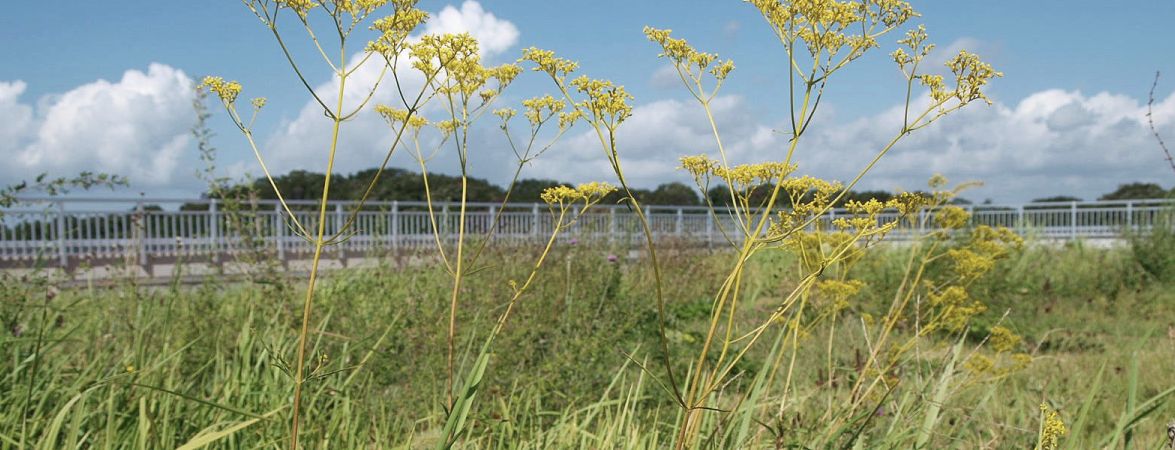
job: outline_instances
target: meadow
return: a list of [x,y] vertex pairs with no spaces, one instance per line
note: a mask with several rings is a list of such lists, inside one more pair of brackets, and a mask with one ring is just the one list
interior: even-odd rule
[[[429,15],[412,0],[245,0],[241,4],[268,31],[331,132],[313,212],[301,210],[271,172],[254,124],[268,102],[229,77],[207,75],[197,88],[195,134],[210,198],[222,199],[226,224],[247,250],[235,255],[254,267],[243,282],[214,275],[200,283],[148,286],[129,276],[110,286],[63,287],[55,277],[6,275],[0,288],[3,362],[0,368],[0,448],[429,448],[590,449],[877,448],[1156,448],[1166,444],[1175,355],[1175,266],[1169,221],[1114,248],[1026,239],[1005,228],[975,224],[956,196],[970,184],[950,185],[943,175],[932,176],[925,190],[852,201],[853,189],[901,141],[960,109],[991,105],[985,89],[1004,74],[966,49],[940,59],[912,4],[899,0],[749,0],[775,38],[787,72],[776,146],[744,156],[725,146],[716,113],[721,89],[735,71],[735,62],[696,48],[667,29],[644,27],[649,53],[673,68],[714,137],[672,163],[693,181],[698,192],[720,192],[722,203],[704,198],[724,240],[710,250],[659,237],[626,167],[628,149],[621,129],[634,113],[633,96],[620,83],[583,74],[578,63],[549,50],[526,47],[516,61],[485,66],[479,41],[469,33],[428,33]],[[804,137],[828,89],[853,62],[883,45],[900,78],[893,87],[906,103],[893,111],[892,131],[842,183],[800,170],[805,156],[820,150]],[[498,220],[471,220],[471,187],[479,182],[469,155],[482,150],[489,127],[502,131],[516,165],[496,213],[505,209],[524,170],[567,135],[601,150],[590,160],[610,170],[598,181],[546,187],[539,196],[549,215],[522,246],[494,239]],[[381,254],[378,268],[318,270],[336,247],[364,226],[359,215],[397,173],[388,165],[398,150],[418,166],[431,238],[427,253]],[[351,178],[348,200],[330,188],[349,120],[362,113],[386,120],[389,145],[378,167]],[[264,182],[243,188],[218,172],[204,98],[217,102],[259,164]],[[285,234],[312,247],[308,277],[285,274],[249,206],[259,190],[272,190]],[[625,206],[634,218],[623,247],[575,237],[598,204]],[[502,93],[516,80],[531,75],[550,92],[517,102]],[[304,75],[307,62],[324,63],[336,82],[316,90]],[[301,35],[301,52],[286,42]]]
[[[198,285],[143,287],[128,279],[113,287],[57,289],[47,280],[3,283],[3,345],[0,448],[196,448],[211,442],[215,448],[280,448],[288,437],[289,361],[298,322],[298,282],[275,272],[258,283],[223,282],[215,276]],[[1166,443],[1165,424],[1175,410],[1165,399],[1173,385],[1175,284],[1144,272],[1130,246],[1102,249],[1078,244],[1029,244],[971,287],[989,308],[974,319],[969,339],[980,338],[998,322],[1024,336],[1017,349],[1033,356],[1026,367],[953,385],[927,448],[1028,448],[1037,444],[1042,400],[1054,406],[1070,429],[1059,443],[1069,448],[1113,447],[1158,448]],[[671,444],[678,409],[640,367],[658,356],[657,310],[648,288],[652,273],[639,257],[608,258],[616,249],[565,243],[552,251],[550,272],[537,283],[495,345],[492,362],[458,448],[664,448]],[[446,272],[439,265],[388,256],[379,268],[329,272],[319,294],[321,313],[314,326],[303,441],[308,448],[433,448],[443,439],[445,371]],[[845,391],[848,380],[828,377],[823,345],[851,348],[832,370],[849,373],[867,351],[857,322],[887,306],[910,248],[884,245],[853,273],[870,286],[840,313],[845,326],[831,337],[818,331],[801,342],[817,345],[799,349],[795,387],[801,402],[780,416],[778,400],[764,395],[744,446],[748,448],[803,448],[821,434],[829,391]],[[708,319],[710,282],[730,263],[731,252],[667,247],[664,267],[675,276],[666,282],[672,360],[688,361],[690,344],[702,339]],[[467,366],[510,289],[483,275],[495,271],[521,276],[529,269],[516,261],[535,257],[523,248],[489,254],[484,272],[471,272],[461,319],[462,368]],[[931,402],[920,387],[908,398],[884,397],[850,445],[860,448],[903,447],[920,428],[925,415],[901,416],[902,402]],[[782,253],[759,260],[747,270],[742,321],[761,315],[798,283],[793,256]],[[936,337],[899,370],[904,383],[937,385],[934,378],[952,341]],[[770,348],[742,359],[730,384],[750,385],[774,364]],[[731,448],[718,442],[732,424],[715,424],[707,448]]]

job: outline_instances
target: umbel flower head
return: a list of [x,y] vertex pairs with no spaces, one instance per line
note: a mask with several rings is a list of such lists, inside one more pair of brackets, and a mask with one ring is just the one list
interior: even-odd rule
[[573,203],[581,202],[588,206],[596,203],[617,189],[613,186],[603,182],[590,182],[578,185],[574,188],[567,186],[557,186],[545,189],[541,195],[541,199],[549,205],[567,205]]
[[370,28],[380,33],[379,37],[368,43],[366,50],[382,54],[388,59],[396,57],[408,48],[407,39],[410,33],[417,27],[425,22],[429,17],[427,13],[415,8],[416,0],[395,0],[394,5],[394,11],[392,15],[375,20]]
[[206,76],[197,88],[207,88],[221,99],[221,101],[227,105],[234,104],[242,89],[241,84],[235,81],[225,81],[222,77],[216,76]]
[[734,61],[728,60],[712,65],[719,59],[717,54],[701,52],[689,45],[687,41],[671,37],[671,30],[665,29],[658,29],[645,26],[644,33],[648,39],[661,45],[664,51],[658,56],[667,58],[673,61],[674,65],[696,79],[706,70],[718,80],[724,80],[734,68]]

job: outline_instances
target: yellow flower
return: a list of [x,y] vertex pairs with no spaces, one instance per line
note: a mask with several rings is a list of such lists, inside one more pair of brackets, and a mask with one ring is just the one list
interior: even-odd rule
[[523,50],[523,55],[520,61],[529,61],[536,64],[535,71],[545,72],[552,77],[561,80],[578,68],[578,63],[567,59],[556,57],[553,51],[531,47]]
[[947,229],[958,229],[963,227],[970,221],[970,214],[962,208],[957,206],[946,206],[939,209],[935,214],[934,219],[936,224],[940,227]]
[[998,353],[1006,352],[1012,350],[1018,346],[1022,340],[1022,337],[1016,334],[1006,327],[1000,326],[994,326],[991,330],[989,339],[992,349]]
[[1042,402],[1040,406],[1042,417],[1041,431],[1037,448],[1046,450],[1057,449],[1060,437],[1066,435],[1068,431],[1058,412],[1050,407],[1047,403]]
[[382,104],[375,107],[376,111],[387,120],[390,125],[395,126],[402,124],[407,121],[409,126],[414,130],[418,130],[424,126],[428,125],[428,121],[417,113],[409,115],[409,111],[391,107]]
[[225,81],[222,77],[216,76],[206,76],[197,88],[202,88],[206,87],[220,98],[222,102],[228,105],[232,105],[239,95],[242,89],[241,84],[235,81]]

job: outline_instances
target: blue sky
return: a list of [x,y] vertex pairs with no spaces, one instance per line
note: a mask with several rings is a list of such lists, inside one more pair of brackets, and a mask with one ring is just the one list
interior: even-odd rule
[[[190,83],[208,73],[242,81],[248,95],[271,99],[256,128],[268,159],[279,171],[322,166],[321,121],[307,107],[308,95],[290,71],[272,37],[237,0],[209,2],[136,1],[15,3],[0,18],[0,119],[0,183],[5,184],[42,172],[65,174],[90,168],[130,175],[135,193],[187,197],[200,192],[195,148],[186,131],[191,124]],[[1128,181],[1151,181],[1171,188],[1175,180],[1145,126],[1145,100],[1155,71],[1162,70],[1155,115],[1161,132],[1175,140],[1175,1],[1152,0],[1123,3],[1083,1],[912,2],[941,51],[974,50],[1007,75],[991,87],[992,107],[977,105],[902,142],[865,181],[862,188],[917,189],[935,171],[959,181],[977,179],[988,184],[966,196],[1010,202],[1067,193],[1090,199]],[[484,57],[493,62],[513,61],[526,46],[546,47],[581,63],[582,72],[622,83],[635,95],[635,115],[622,134],[621,150],[639,185],[686,179],[674,170],[677,156],[710,150],[703,117],[642,35],[642,25],[670,28],[702,49],[734,59],[738,66],[717,105],[724,134],[739,161],[776,159],[781,138],[773,132],[787,114],[784,55],[754,7],[741,1],[608,0],[588,2],[512,0],[422,1],[419,6],[435,16],[434,30],[469,31],[489,42]],[[892,110],[901,103],[901,78],[886,55],[894,46],[895,35],[832,82],[820,116],[799,156],[802,172],[838,179],[848,179],[891,133]],[[575,182],[604,178],[602,154],[576,131],[524,172],[524,176],[557,178]],[[340,155],[339,170],[354,171],[377,163],[385,139],[374,116],[348,124],[347,152]],[[238,132],[214,109],[221,168],[232,175],[260,172]],[[500,135],[489,127],[477,134],[474,174],[501,182],[510,173],[509,153]],[[504,107],[550,90],[545,79],[528,73],[500,99]],[[299,52],[312,85],[327,88],[332,76],[311,53]],[[440,158],[434,170],[453,172],[451,159]],[[290,29],[290,41],[304,46],[304,35]],[[411,167],[411,159],[397,157],[393,164]],[[353,51],[368,37],[359,33]]]

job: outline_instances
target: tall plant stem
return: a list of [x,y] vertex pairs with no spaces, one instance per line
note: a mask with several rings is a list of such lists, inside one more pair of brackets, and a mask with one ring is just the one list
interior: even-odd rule
[[[305,381],[304,373],[305,367],[305,355],[318,270],[322,252],[325,245],[325,224],[328,205],[331,176],[336,153],[341,120],[337,115],[332,115],[333,125],[332,136],[318,217],[317,232],[314,243],[315,247],[305,300],[304,301],[301,327],[298,340],[298,345],[291,426],[291,450],[298,450],[299,418],[303,385]],[[347,77],[345,72],[340,72],[340,80],[338,94],[337,111],[342,111],[345,86]],[[344,49],[340,57],[340,67],[346,67],[346,57]]]
[[465,222],[468,179],[463,169],[461,184],[462,188],[457,241],[455,253],[454,272],[454,279],[450,302],[450,312],[448,336],[447,368],[448,372],[447,391],[447,403],[449,408],[453,408],[454,362],[456,331],[456,317],[459,293],[463,276],[463,244],[465,232]]

